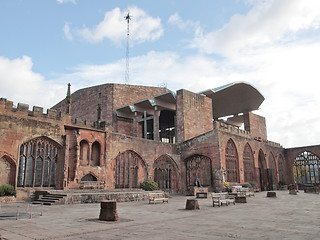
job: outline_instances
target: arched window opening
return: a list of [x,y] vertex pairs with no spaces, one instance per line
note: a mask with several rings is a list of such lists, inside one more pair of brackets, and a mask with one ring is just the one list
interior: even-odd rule
[[228,182],[239,182],[239,169],[238,156],[235,144],[234,143],[230,138],[227,143],[225,151],[226,169],[227,176],[226,177]]
[[0,185],[3,184],[10,184],[14,186],[15,184],[15,174],[16,168],[13,160],[10,158],[6,156],[4,156],[0,158]]
[[89,145],[87,141],[86,140],[82,140],[80,143],[80,165],[84,166],[89,165],[89,158],[90,154]]
[[245,146],[243,154],[244,173],[244,178],[245,182],[250,182],[255,180],[254,175],[254,158],[252,150],[249,144],[247,143]]
[[55,168],[58,156],[58,145],[53,141],[49,139],[44,137],[40,137],[29,141],[30,142],[23,143],[20,148],[19,164],[18,168],[17,187],[48,187],[49,185],[53,187],[55,186]]
[[126,151],[122,153],[121,153],[116,157],[115,162],[115,187],[118,188],[139,188],[140,186],[140,182],[143,182],[147,177],[147,172],[146,167],[141,157],[136,153],[132,151]]
[[82,183],[83,182],[86,181],[97,181],[97,178],[93,175],[90,173],[86,175],[81,178]]
[[195,180],[199,179],[201,185],[206,187],[210,187],[212,184],[212,172],[211,159],[205,156],[199,155],[195,155],[190,157],[186,160],[186,179],[187,187],[189,188],[193,186],[194,186]]
[[100,164],[100,144],[98,142],[94,142],[92,145],[92,149],[91,153],[92,151],[91,158],[91,166],[99,166]]
[[293,169],[295,181],[298,184],[318,184],[320,183],[319,178],[319,173],[320,161],[319,157],[311,152],[307,151],[304,151],[295,158],[294,163]]
[[172,159],[168,156],[167,155],[163,155],[156,160],[154,164],[154,181],[157,182],[158,186],[160,189],[165,190],[178,189],[178,174],[176,165]]

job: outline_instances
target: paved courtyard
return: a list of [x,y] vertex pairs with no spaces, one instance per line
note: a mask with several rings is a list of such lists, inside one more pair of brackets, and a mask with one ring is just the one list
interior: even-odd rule
[[211,199],[199,199],[200,210],[184,210],[187,196],[175,196],[169,199],[169,203],[148,204],[147,201],[118,203],[119,222],[103,222],[98,220],[100,209],[100,204],[57,205],[53,206],[43,206],[43,217],[38,214],[31,219],[26,216],[18,220],[0,217],[0,239],[17,239],[21,240],[32,239],[161,239],[291,239],[320,239],[320,195],[300,193],[296,195],[289,195],[287,191],[277,191],[277,198],[266,198],[266,192],[258,193],[247,199],[247,203],[213,208]]

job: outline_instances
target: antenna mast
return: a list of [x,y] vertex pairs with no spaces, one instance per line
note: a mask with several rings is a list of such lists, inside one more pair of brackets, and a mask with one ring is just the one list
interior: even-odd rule
[[129,83],[129,47],[130,49],[129,42],[129,25],[132,15],[131,17],[128,11],[128,14],[124,17],[127,22],[127,38],[126,55],[126,63],[125,78],[125,82],[128,83]]

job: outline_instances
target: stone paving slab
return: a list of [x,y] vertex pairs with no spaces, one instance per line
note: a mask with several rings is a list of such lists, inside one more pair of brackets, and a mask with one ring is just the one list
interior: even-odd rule
[[36,216],[31,219],[0,219],[0,239],[66,239],[198,239],[320,239],[320,195],[301,193],[297,195],[289,195],[287,191],[277,191],[277,198],[266,198],[266,192],[256,193],[254,197],[249,197],[247,202],[229,206],[213,207],[211,199],[198,199],[201,210],[184,210],[188,196],[175,196],[169,199],[169,203],[148,204],[148,201],[118,203],[119,222],[107,222],[99,221],[100,204],[83,204],[44,206],[43,216]]

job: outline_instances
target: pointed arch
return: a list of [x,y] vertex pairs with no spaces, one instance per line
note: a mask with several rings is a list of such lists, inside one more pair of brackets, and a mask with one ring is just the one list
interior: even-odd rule
[[20,145],[20,149],[18,170],[17,185],[19,187],[44,187],[55,186],[56,164],[58,160],[58,153],[61,149],[61,147],[58,143],[51,139],[43,136],[43,137],[34,138]]
[[6,155],[3,155],[0,159],[0,185],[3,184],[10,184],[14,186],[15,186],[15,182],[16,166],[15,161],[10,157]]
[[84,139],[80,141],[80,165],[85,166],[89,165],[89,161],[90,151],[89,144],[87,140]]
[[244,148],[243,154],[244,178],[245,182],[247,182],[254,181],[255,179],[254,174],[255,176],[254,157],[253,152],[251,146],[247,142]]
[[89,165],[94,166],[100,166],[100,158],[101,148],[101,144],[97,141],[96,141],[92,144],[91,157],[91,164]]
[[81,182],[88,181],[97,181],[97,177],[92,173],[91,172],[87,174],[81,178]]
[[199,179],[201,185],[205,186],[206,187],[211,187],[212,185],[212,162],[210,158],[206,156],[200,155],[194,155],[190,157],[189,157],[185,160],[186,168],[186,180],[187,188],[194,186],[195,180]]
[[147,170],[146,165],[144,161],[140,155],[135,152],[131,150],[128,150],[120,154],[115,158],[115,188],[139,188],[141,182],[143,182],[147,177]]
[[309,151],[305,151],[303,152],[302,152],[295,158],[293,168],[295,182],[300,185],[303,184],[317,184],[317,186],[320,182],[319,176],[320,170],[320,157],[315,154]]
[[239,182],[239,166],[238,153],[234,141],[230,138],[227,143],[226,145],[225,152],[226,172],[226,180],[229,182]]
[[172,190],[170,189],[178,190],[178,180],[179,182],[178,175],[178,167],[174,160],[169,156],[166,153],[155,160],[154,165],[154,181],[158,183],[159,188],[163,190]]

